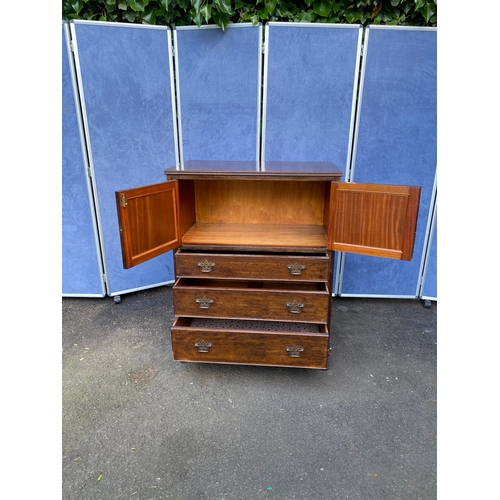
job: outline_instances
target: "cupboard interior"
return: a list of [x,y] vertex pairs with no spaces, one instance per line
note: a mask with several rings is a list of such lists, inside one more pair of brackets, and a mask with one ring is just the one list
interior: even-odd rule
[[214,247],[249,247],[266,249],[289,247],[303,251],[326,248],[330,207],[329,202],[331,181],[256,180],[214,179],[179,179],[179,225],[182,237],[182,243],[185,247],[202,245]]

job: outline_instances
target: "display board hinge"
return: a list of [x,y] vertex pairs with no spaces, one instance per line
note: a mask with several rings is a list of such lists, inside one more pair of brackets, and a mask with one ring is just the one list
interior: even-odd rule
[[104,283],[108,282],[107,281],[106,275],[107,274],[103,273],[102,278]]
[[261,53],[264,54],[265,54],[265,43],[262,43],[261,49]]
[[364,46],[365,45],[361,44],[360,49],[360,55],[363,56],[364,54]]
[[69,41],[70,50],[73,52],[74,52],[74,45],[72,40]]

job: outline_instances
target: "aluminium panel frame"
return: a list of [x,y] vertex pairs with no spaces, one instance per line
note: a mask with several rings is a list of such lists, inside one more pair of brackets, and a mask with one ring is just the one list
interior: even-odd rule
[[[433,190],[432,200],[431,203],[432,209],[429,214],[426,232],[425,247],[425,251],[422,257],[420,279],[418,292],[418,297],[424,300],[438,301],[437,292],[437,275],[433,277],[436,281],[436,294],[428,295],[425,292],[425,287],[426,281],[429,276],[430,262],[433,257],[432,253],[434,240],[434,236],[437,236],[437,170]],[[437,260],[435,265],[437,271]],[[437,259],[437,255],[434,257]]]
[[[173,48],[175,71],[176,88],[177,118],[178,123],[177,132],[179,148],[179,161],[177,166],[177,170],[184,170],[184,153],[183,149],[181,91],[178,46],[177,31],[216,30],[222,30],[218,25],[207,25],[197,26],[190,25],[188,26],[176,26],[172,32],[173,36]],[[257,88],[257,105],[256,128],[256,135],[255,154],[256,170],[259,170],[261,150],[261,110],[262,88],[262,62],[263,38],[263,31],[262,22],[255,25],[251,23],[231,23],[226,26],[226,30],[231,29],[259,28],[258,59],[259,61],[257,79],[258,83]]]
[[[84,20],[72,20],[70,24],[70,29],[75,59],[76,75],[79,82],[78,90],[81,104],[83,127],[85,134],[85,138],[89,164],[89,171],[92,178],[95,178],[95,172],[87,111],[85,103],[85,97],[81,74],[80,62],[78,55],[78,45],[75,25],[86,25],[105,26],[118,29],[136,29],[165,31],[167,36],[168,58],[170,81],[172,113],[175,159],[177,165],[179,162],[179,148],[177,122],[175,117],[176,111],[176,107],[173,59],[173,51],[171,29],[167,26],[145,25],[126,23]],[[102,229],[102,222],[100,214],[97,192],[97,188],[94,183],[92,188],[95,201],[97,226],[103,264],[104,270],[104,279],[106,286],[106,291],[109,296],[120,296],[121,294],[130,293],[146,289],[173,284],[175,279],[150,284],[142,286],[129,288],[118,290],[111,290],[111,286],[108,279],[109,273]]]
[[62,21],[65,37],[65,42],[69,63],[70,76],[72,88],[79,134],[83,166],[85,170],[86,188],[88,196],[89,207],[96,255],[101,288],[101,293],[62,293],[62,297],[77,297],[100,298],[104,297],[106,293],[103,264],[101,258],[102,249],[100,245],[99,234],[97,224],[96,212],[93,200],[93,189],[91,179],[88,173],[90,170],[88,158],[86,152],[86,144],[82,113],[79,96],[74,57],[71,39],[70,27],[67,22]]
[[[375,30],[414,31],[424,31],[437,32],[437,27],[403,26],[381,25],[368,25],[364,31],[363,49],[358,89],[358,96],[356,108],[355,127],[353,139],[351,159],[349,166],[346,172],[346,182],[353,182],[356,160],[357,148],[359,136],[359,123],[362,107],[363,94],[365,79],[367,58],[364,48],[368,46],[370,31]],[[337,263],[337,273],[333,289],[335,295],[340,295],[346,297],[377,298],[393,298],[412,299],[419,298],[423,285],[423,278],[426,271],[424,267],[427,259],[427,254],[430,250],[430,241],[432,228],[431,223],[432,214],[434,211],[434,198],[437,191],[436,185],[437,173],[437,167],[436,172],[431,204],[430,214],[428,218],[425,239],[425,250],[421,257],[420,271],[418,280],[416,286],[415,295],[391,295],[359,294],[348,294],[342,293],[342,285],[344,270],[345,252],[339,252]]]
[[352,149],[356,109],[356,101],[358,93],[358,77],[361,60],[363,33],[363,27],[360,25],[348,24],[316,23],[298,22],[294,23],[286,22],[271,21],[265,24],[264,45],[263,44],[264,55],[263,87],[262,108],[262,129],[261,164],[265,169],[266,137],[268,90],[269,60],[269,29],[273,26],[281,26],[289,28],[338,29],[350,29],[358,30],[358,37],[355,68],[354,75],[354,82],[351,101],[351,111],[349,131],[349,138],[345,164],[344,168],[346,179],[350,163],[350,158],[352,154]]

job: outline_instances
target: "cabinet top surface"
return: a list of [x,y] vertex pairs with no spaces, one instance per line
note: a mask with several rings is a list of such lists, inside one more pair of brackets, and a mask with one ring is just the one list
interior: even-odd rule
[[209,178],[242,178],[260,180],[270,179],[303,180],[327,180],[338,181],[343,175],[342,171],[332,162],[276,162],[236,161],[204,161],[190,160],[178,167],[172,167],[164,171],[168,179]]

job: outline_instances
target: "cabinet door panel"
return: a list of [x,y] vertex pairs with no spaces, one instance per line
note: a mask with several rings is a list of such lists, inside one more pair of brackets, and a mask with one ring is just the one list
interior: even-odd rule
[[178,181],[172,181],[149,186],[116,192],[116,198],[123,262],[123,267],[127,269],[180,246]]
[[330,208],[331,219],[329,224],[328,249],[338,251],[389,258],[400,260],[411,260],[413,251],[420,195],[420,187],[346,183],[332,183],[331,189]]

